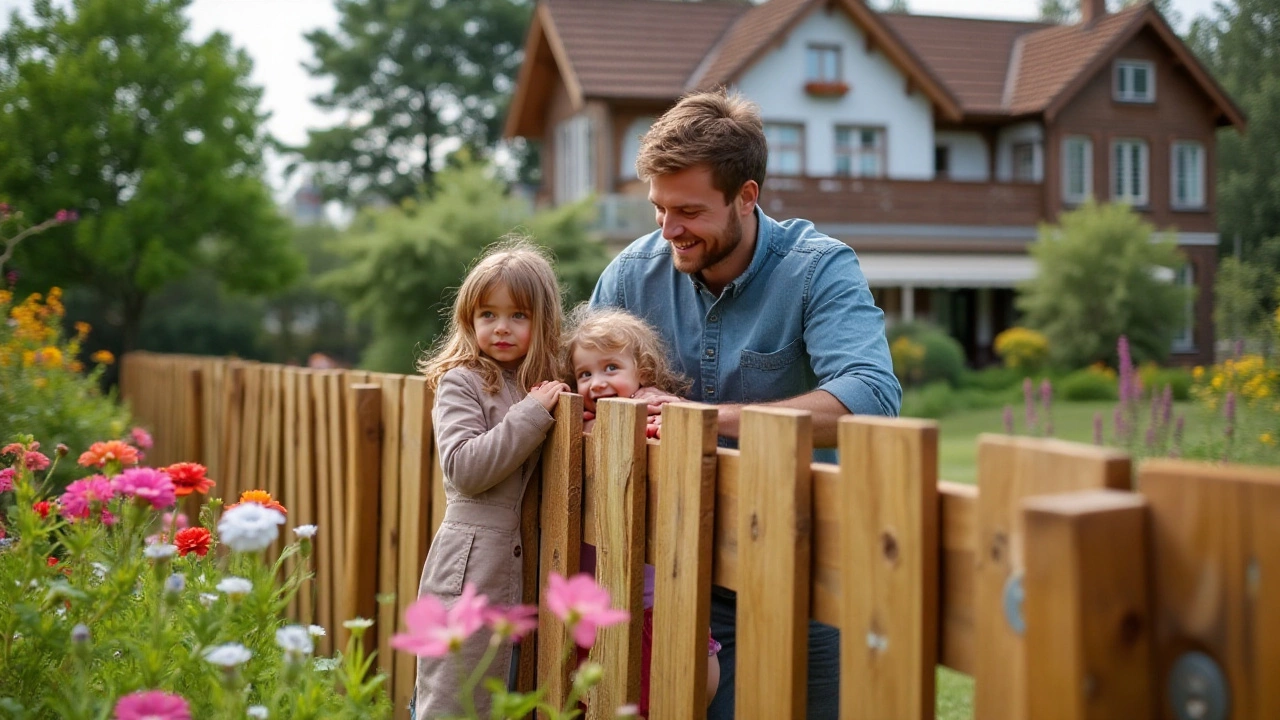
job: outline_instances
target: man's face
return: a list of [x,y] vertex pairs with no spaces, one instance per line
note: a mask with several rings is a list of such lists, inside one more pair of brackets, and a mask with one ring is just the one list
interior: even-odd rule
[[[718,267],[735,258],[734,251],[740,248],[743,237],[743,229],[739,199],[726,203],[722,192],[714,187],[710,168],[698,166],[651,178],[649,198],[655,208],[657,222],[665,239],[672,245],[675,269],[687,274],[702,274],[709,283],[708,271],[715,275]],[[746,267],[742,268],[725,278],[725,282],[731,280]]]

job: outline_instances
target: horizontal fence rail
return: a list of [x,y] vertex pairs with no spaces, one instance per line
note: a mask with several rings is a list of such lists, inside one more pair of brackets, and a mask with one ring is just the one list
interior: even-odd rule
[[[597,577],[633,621],[602,632],[591,656],[606,667],[605,679],[587,700],[588,717],[601,718],[638,699],[643,562],[656,566],[651,719],[697,718],[706,706],[706,638],[712,585],[738,592],[737,717],[804,717],[807,656],[805,625],[812,618],[841,629],[841,718],[933,718],[935,667],[940,664],[975,677],[977,718],[1280,718],[1280,686],[1267,682],[1280,654],[1280,471],[1168,461],[1145,463],[1135,475],[1126,454],[1047,439],[985,435],[979,438],[977,487],[937,479],[938,428],[932,421],[847,417],[839,427],[840,465],[811,463],[812,423],[807,414],[761,406],[744,410],[740,451],[716,447],[714,407],[679,403],[664,408],[664,441],[645,440],[643,403],[602,400],[593,432],[582,434],[582,397],[565,394],[542,454],[541,481],[526,494],[522,515],[525,600],[533,603],[550,572],[576,573],[584,541],[597,549]],[[325,653],[344,642],[341,622],[358,614],[376,620],[374,637],[399,718],[406,718],[414,681],[414,657],[391,652],[387,641],[415,596],[429,541],[444,516],[443,474],[434,451],[430,395],[422,378],[352,371],[303,369],[224,359],[132,353],[122,359],[122,396],[156,438],[147,462],[202,461],[227,502],[251,487],[268,490],[289,508],[289,526],[318,523],[315,580],[289,610],[295,618],[330,629]],[[519,685],[544,686],[553,705],[567,698],[573,663],[565,660],[571,640],[545,611],[520,658]]]

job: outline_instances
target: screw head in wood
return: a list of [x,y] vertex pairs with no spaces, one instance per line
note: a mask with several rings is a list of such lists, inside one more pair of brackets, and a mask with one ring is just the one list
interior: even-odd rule
[[1171,705],[1178,720],[1225,720],[1229,716],[1230,692],[1224,673],[1216,661],[1205,652],[1191,651],[1183,654],[1176,660],[1170,673],[1168,689]]

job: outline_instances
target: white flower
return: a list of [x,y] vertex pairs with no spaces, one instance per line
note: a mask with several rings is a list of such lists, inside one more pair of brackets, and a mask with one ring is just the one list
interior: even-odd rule
[[227,668],[234,668],[248,661],[252,655],[251,651],[241,644],[237,643],[228,643],[210,648],[204,654],[204,658],[211,663]]
[[295,527],[293,531],[297,537],[307,539],[314,537],[318,529],[317,525],[311,524]]
[[109,571],[109,567],[99,562],[93,562],[91,565],[95,577],[99,580],[103,580]]
[[290,661],[299,661],[310,655],[314,649],[312,638],[307,628],[300,625],[290,625],[278,629],[276,633],[276,642],[284,650],[287,657]]
[[338,668],[340,664],[339,660],[335,658],[316,658],[313,662],[314,669],[321,672],[332,671]]
[[359,617],[344,621],[343,626],[348,629],[354,630],[357,629],[367,629],[373,625],[373,620],[364,618]]
[[316,637],[322,637],[326,635],[326,632],[325,628],[319,625],[312,624],[308,626],[308,631],[311,636]]
[[247,708],[247,715],[252,718],[255,718],[260,720],[264,720],[269,717],[269,712],[267,707],[262,705],[252,705]]
[[166,559],[170,558],[177,553],[178,548],[174,545],[170,544],[153,544],[146,547],[143,554],[150,559]]
[[199,600],[204,607],[207,608],[211,607],[214,602],[218,599],[218,595],[211,593],[201,593],[199,596]]
[[251,552],[265,549],[278,538],[279,526],[285,523],[285,516],[276,510],[272,510],[255,503],[244,503],[225,512],[218,525],[219,540],[236,552]]
[[217,590],[233,598],[237,598],[247,594],[252,590],[252,582],[246,579],[237,577],[227,577],[216,585]]

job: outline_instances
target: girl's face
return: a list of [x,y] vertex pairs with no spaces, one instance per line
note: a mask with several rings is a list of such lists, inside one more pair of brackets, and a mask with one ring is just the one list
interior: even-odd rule
[[640,376],[634,357],[630,354],[577,347],[573,351],[572,359],[577,391],[584,399],[584,409],[593,412],[596,408],[596,401],[601,398],[618,397],[629,398],[641,387]]
[[498,285],[485,295],[472,317],[479,349],[506,370],[516,370],[530,349],[533,321],[528,309],[517,307],[506,285]]

